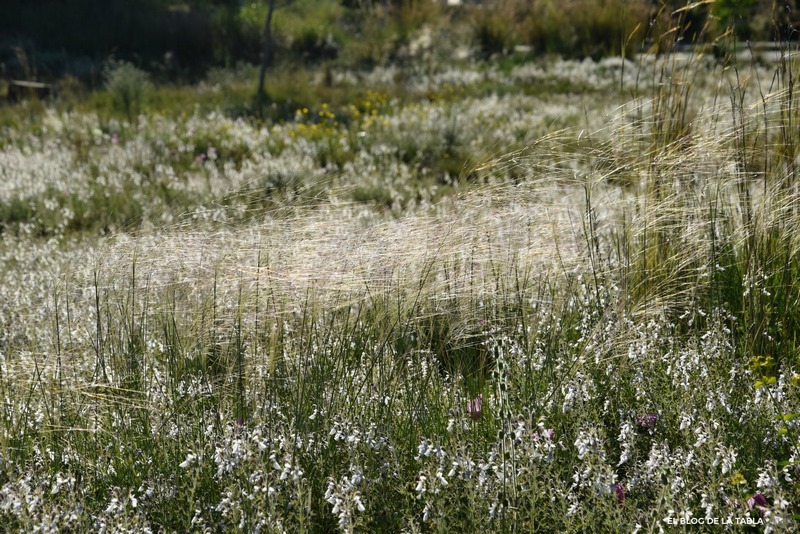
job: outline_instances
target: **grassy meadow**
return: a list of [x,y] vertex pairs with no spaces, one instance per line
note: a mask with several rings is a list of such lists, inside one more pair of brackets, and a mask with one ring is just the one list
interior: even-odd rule
[[240,113],[256,78],[256,69],[217,69],[195,85],[149,84],[133,66],[118,62],[107,75],[107,88],[87,96],[0,107],[0,519],[9,532],[659,532],[679,529],[794,532],[800,523],[800,113],[796,57],[789,52],[718,55],[690,52],[596,60],[429,60],[355,69],[314,67],[278,71],[269,79],[269,100],[258,116]]

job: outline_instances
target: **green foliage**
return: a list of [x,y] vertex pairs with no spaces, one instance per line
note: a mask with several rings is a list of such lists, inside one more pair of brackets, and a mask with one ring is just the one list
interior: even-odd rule
[[510,24],[510,17],[506,14],[501,13],[491,8],[488,12],[482,11],[475,14],[474,29],[474,36],[476,43],[482,55],[486,57],[507,52],[518,42],[519,37],[514,31],[514,26]]
[[719,26],[723,29],[730,28],[734,30],[734,35],[740,39],[747,39],[751,38],[751,28],[752,18],[759,0],[722,0],[712,3],[712,13],[717,18]]
[[589,57],[598,58],[610,55],[630,55],[637,50],[644,38],[651,14],[648,3],[642,0],[635,2],[616,0],[597,2],[560,2],[546,1],[530,3],[498,0],[475,9],[475,35],[478,45],[485,55],[511,50],[515,44],[530,44],[537,53],[559,54],[565,57]]
[[149,77],[146,72],[129,63],[112,61],[107,64],[104,74],[106,90],[111,94],[115,109],[131,120],[142,111],[144,99],[149,88]]

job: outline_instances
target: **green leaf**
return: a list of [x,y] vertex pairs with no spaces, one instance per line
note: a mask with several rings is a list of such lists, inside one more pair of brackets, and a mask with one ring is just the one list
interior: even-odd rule
[[759,388],[763,386],[774,384],[776,381],[776,377],[772,376],[762,376],[761,380],[756,381],[755,386],[757,388]]

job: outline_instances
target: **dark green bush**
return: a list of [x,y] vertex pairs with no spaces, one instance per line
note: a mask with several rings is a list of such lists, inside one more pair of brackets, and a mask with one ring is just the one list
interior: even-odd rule
[[610,55],[618,55],[623,52],[627,55],[637,49],[644,36],[650,14],[649,5],[643,0],[628,1],[622,0],[603,0],[591,3],[575,1],[557,2],[549,0],[534,3],[522,10],[520,26],[524,42],[533,46],[536,51],[560,54],[566,57],[590,57],[597,58]]

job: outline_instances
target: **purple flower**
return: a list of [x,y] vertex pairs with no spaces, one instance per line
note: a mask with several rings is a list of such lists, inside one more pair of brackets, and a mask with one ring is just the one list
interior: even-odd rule
[[764,495],[760,493],[756,493],[750,497],[747,501],[747,505],[748,509],[757,508],[762,513],[768,506],[767,500]]
[[482,416],[483,410],[483,398],[481,393],[476,398],[467,402],[467,412],[473,420],[479,420]]
[[652,413],[650,414],[645,414],[637,417],[636,422],[638,426],[642,429],[650,430],[654,429],[657,423],[659,417],[657,413]]
[[616,493],[617,499],[619,503],[624,503],[626,496],[624,489],[624,487],[621,483],[617,483],[612,485],[612,490]]

